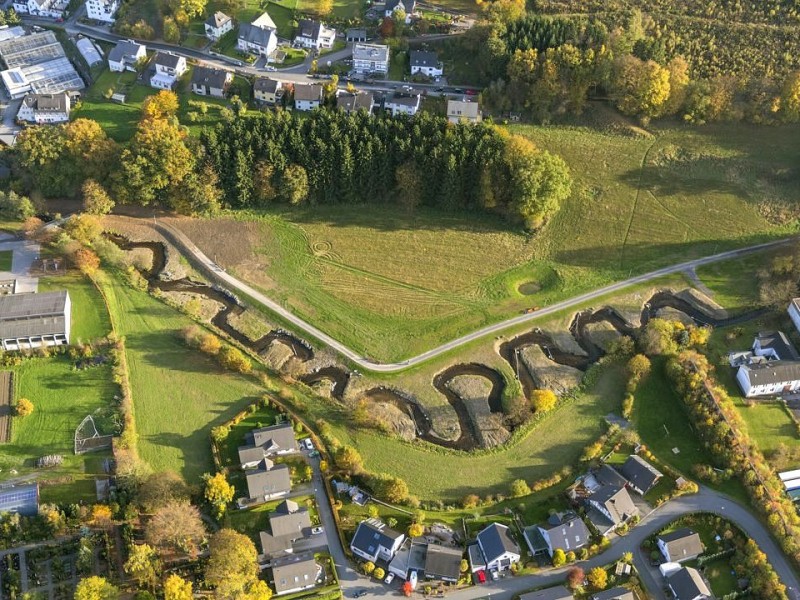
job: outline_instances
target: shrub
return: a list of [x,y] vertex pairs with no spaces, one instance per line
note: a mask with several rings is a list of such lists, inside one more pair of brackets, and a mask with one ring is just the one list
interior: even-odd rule
[[15,412],[17,416],[24,417],[31,415],[34,411],[34,405],[29,399],[25,398],[20,398],[17,402],[15,408]]

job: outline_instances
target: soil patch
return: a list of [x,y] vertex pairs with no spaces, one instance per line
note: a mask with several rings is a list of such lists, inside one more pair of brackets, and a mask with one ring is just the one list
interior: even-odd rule
[[0,372],[0,443],[6,443],[10,441],[12,413],[13,385],[13,374],[9,371]]
[[240,313],[231,313],[227,320],[230,326],[234,328],[251,341],[255,342],[268,334],[273,328],[259,313],[251,309],[247,309]]
[[294,352],[290,346],[280,341],[275,340],[270,345],[266,352],[262,353],[261,356],[269,367],[277,371],[281,370],[288,360],[294,356]]
[[687,326],[696,324],[695,323],[694,319],[685,313],[673,307],[666,307],[656,310],[656,317],[661,319],[680,322]]
[[386,428],[391,435],[394,435],[406,441],[411,441],[417,438],[417,428],[414,419],[396,404],[387,402],[375,402],[372,408],[374,418]]
[[188,303],[193,303],[191,307],[192,311],[203,321],[210,322],[219,312],[225,308],[223,304],[217,302],[202,295],[189,292],[177,291],[163,291],[162,294],[168,303],[178,306],[185,309]]
[[510,436],[510,432],[504,427],[502,415],[492,412],[489,403],[489,398],[493,389],[492,383],[484,377],[473,375],[461,375],[453,378],[445,385],[462,399],[470,416],[479,444],[484,448],[497,446],[506,442]]
[[550,359],[538,345],[528,345],[519,352],[520,358],[530,373],[537,388],[551,390],[558,394],[562,394],[578,386],[583,376],[582,371],[570,366],[559,364]]
[[603,352],[607,352],[611,343],[622,337],[620,333],[613,325],[606,321],[598,321],[600,322],[590,323],[585,327],[585,333],[591,342],[593,344],[600,348]]
[[531,281],[520,284],[517,289],[520,294],[525,295],[531,295],[535,294],[541,290],[541,285],[536,282]]
[[[122,248],[126,250],[137,251],[133,256],[142,256],[153,242],[160,243],[164,264],[157,274],[158,278],[165,281],[170,281],[184,279],[189,275],[187,267],[181,261],[180,253],[159,233],[149,223],[143,224],[142,220],[134,218],[115,215],[105,215],[101,224],[105,230],[122,236],[127,240],[136,244],[128,248]],[[150,265],[151,269],[155,268],[159,258],[151,252],[151,258],[145,263]]]

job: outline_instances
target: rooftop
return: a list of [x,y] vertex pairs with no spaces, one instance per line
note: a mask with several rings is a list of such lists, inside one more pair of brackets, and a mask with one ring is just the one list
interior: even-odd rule
[[438,55],[434,52],[428,51],[422,51],[412,50],[409,55],[411,67],[439,67]]
[[69,296],[66,290],[52,292],[17,294],[0,296],[0,339],[11,339],[43,335],[62,334],[66,332],[66,314],[69,300]]
[[371,61],[380,62],[389,62],[389,47],[385,45],[374,44],[356,43],[353,48],[353,60]]
[[294,95],[295,101],[320,101],[322,98],[322,85],[318,84],[296,84],[294,87]]

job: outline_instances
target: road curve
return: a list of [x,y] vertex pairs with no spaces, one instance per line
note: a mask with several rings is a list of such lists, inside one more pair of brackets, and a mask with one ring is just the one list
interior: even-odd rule
[[[636,565],[645,586],[654,598],[663,598],[662,582],[650,575],[647,566],[649,557],[643,556],[639,549],[645,539],[669,523],[685,514],[699,511],[717,514],[729,520],[741,528],[749,538],[753,539],[767,556],[781,580],[786,586],[790,600],[799,600],[800,580],[780,548],[762,522],[741,505],[728,497],[702,486],[697,494],[682,497],[669,501],[648,515],[624,537],[614,539],[610,548],[589,560],[576,563],[586,570],[618,560],[626,552],[633,553]],[[529,590],[563,583],[570,565],[557,569],[548,569],[540,574],[515,577],[509,576],[498,580],[448,593],[448,600],[477,600],[489,597],[493,600],[509,600],[514,595]],[[358,575],[348,563],[340,576],[340,582],[346,597],[350,597],[355,589],[367,590],[366,600],[377,600],[382,597],[397,596],[397,591],[382,584]]]
[[212,277],[245,294],[305,333],[329,346],[363,369],[374,372],[391,373],[399,372],[422,363],[475,340],[587,302],[610,293],[620,291],[633,285],[646,282],[660,277],[720,261],[741,257],[786,244],[795,239],[788,238],[724,252],[662,268],[579,295],[551,305],[528,314],[524,314],[484,327],[401,362],[383,363],[376,362],[361,355],[288,310],[262,293],[221,269],[210,259],[183,233],[169,224],[158,222],[154,227],[183,251],[188,254]]

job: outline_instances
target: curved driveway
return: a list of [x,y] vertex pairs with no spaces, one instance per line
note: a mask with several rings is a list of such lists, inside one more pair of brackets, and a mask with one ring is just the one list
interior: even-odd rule
[[184,234],[170,225],[161,222],[154,226],[216,279],[260,303],[300,330],[329,346],[362,368],[373,372],[394,373],[422,363],[478,339],[593,300],[602,296],[667,275],[724,260],[742,257],[754,253],[786,244],[795,238],[788,238],[716,254],[666,267],[597,289],[551,305],[528,314],[523,314],[479,329],[471,333],[450,341],[402,362],[390,363],[380,363],[363,356],[296,315],[252,287],[224,271],[210,259]]

